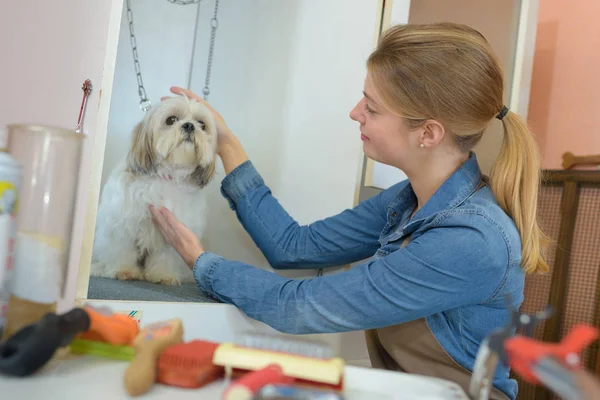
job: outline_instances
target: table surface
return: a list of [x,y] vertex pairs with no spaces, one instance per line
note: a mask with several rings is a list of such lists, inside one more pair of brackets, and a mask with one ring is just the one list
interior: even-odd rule
[[[123,374],[127,366],[127,362],[115,361],[89,356],[79,356],[71,355],[66,358],[54,360],[35,375],[23,378],[0,376],[0,389],[2,398],[11,399],[31,399],[60,400],[83,399],[87,400],[102,399],[129,399],[122,385]],[[347,366],[345,372],[346,388],[343,395],[346,400],[423,399],[440,399],[467,400],[468,396],[454,383],[432,378],[362,367]],[[143,399],[167,399],[171,400],[198,399],[219,399],[227,383],[219,380],[201,389],[183,389],[157,384],[146,394],[136,398]]]

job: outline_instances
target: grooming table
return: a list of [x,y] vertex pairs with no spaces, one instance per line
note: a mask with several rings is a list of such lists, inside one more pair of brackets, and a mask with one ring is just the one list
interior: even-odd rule
[[146,301],[171,302],[217,303],[218,301],[210,297],[193,283],[184,284],[179,286],[173,286],[156,284],[145,281],[125,281],[99,277],[90,277],[88,289],[88,299],[109,300]]
[[[2,398],[16,399],[75,400],[83,399],[87,400],[126,399],[130,398],[123,387],[123,375],[128,363],[119,361],[114,361],[88,356],[78,356],[72,355],[62,359],[53,361],[36,375],[25,378],[0,377],[0,386],[2,390]],[[442,380],[395,372],[349,366],[345,369],[346,388],[344,395],[346,400],[437,399],[468,400],[467,395],[456,384]],[[219,399],[227,383],[223,381],[218,381],[200,389],[180,389],[159,384],[155,384],[149,393],[135,398],[143,399],[198,400],[204,399],[211,400]]]

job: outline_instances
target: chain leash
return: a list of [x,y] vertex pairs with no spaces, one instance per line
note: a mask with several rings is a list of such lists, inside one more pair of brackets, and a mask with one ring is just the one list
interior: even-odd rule
[[[130,38],[130,42],[138,88],[138,93],[140,100],[139,106],[142,111],[147,112],[151,107],[151,103],[147,96],[143,81],[139,57],[136,37],[134,27],[133,14],[131,4],[131,0],[126,0],[127,15]],[[211,20],[211,33],[209,47],[205,85],[203,90],[205,101],[210,93],[210,79],[211,75],[214,49],[217,28],[219,23],[218,18],[218,14],[219,0],[216,0],[213,18]],[[181,5],[200,4],[202,0],[166,0],[172,4]]]

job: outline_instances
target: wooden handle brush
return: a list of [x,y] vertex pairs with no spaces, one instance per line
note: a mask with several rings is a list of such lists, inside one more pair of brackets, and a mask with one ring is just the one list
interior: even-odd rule
[[156,379],[158,362],[161,353],[169,346],[183,342],[183,327],[181,319],[174,319],[163,322],[151,324],[143,328],[133,342],[133,346],[135,349],[135,354],[134,358],[126,370],[124,376],[124,385],[129,395],[136,396],[146,393],[152,386]]

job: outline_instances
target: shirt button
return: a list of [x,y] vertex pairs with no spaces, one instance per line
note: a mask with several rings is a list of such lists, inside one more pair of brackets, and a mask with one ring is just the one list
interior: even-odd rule
[[396,212],[392,212],[391,215],[391,216],[395,218],[397,215],[397,213]]

